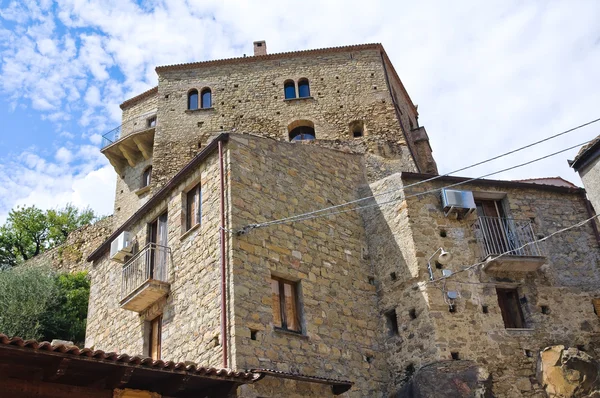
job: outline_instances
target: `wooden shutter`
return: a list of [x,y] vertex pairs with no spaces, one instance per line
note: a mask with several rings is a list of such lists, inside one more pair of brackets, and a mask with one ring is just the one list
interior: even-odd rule
[[161,344],[162,322],[162,316],[160,316],[151,321],[150,334],[149,344],[150,356],[153,360],[161,359]]
[[273,322],[275,327],[283,327],[282,320],[282,312],[280,294],[279,281],[275,279],[271,279],[272,297]]

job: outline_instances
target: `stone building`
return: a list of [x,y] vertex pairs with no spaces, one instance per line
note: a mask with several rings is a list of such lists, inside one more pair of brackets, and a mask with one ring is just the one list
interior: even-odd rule
[[[438,176],[426,130],[418,124],[418,113],[380,43],[267,55],[265,42],[255,42],[255,56],[158,67],[158,86],[123,103],[123,124],[106,135],[102,150],[118,173],[112,234],[89,255],[91,287],[86,346],[97,349],[258,372],[266,377],[237,389],[239,397],[324,397],[343,394],[350,397],[412,396],[419,387],[413,383],[422,370],[443,366],[446,374],[457,374],[445,387],[465,396],[494,393],[498,397],[543,396],[543,386],[535,381],[537,353],[549,345],[562,344],[596,353],[600,325],[592,303],[598,296],[598,236],[589,222],[562,235],[557,232],[589,217],[583,189],[544,183],[478,180]],[[443,202],[440,193],[448,185],[461,186],[443,194],[464,196],[465,202]],[[447,254],[439,256],[440,247],[454,255],[449,263]]]
[[581,148],[579,152],[573,161],[569,161],[569,165],[576,171],[578,172],[587,191],[591,202],[596,212],[600,210],[600,135]]

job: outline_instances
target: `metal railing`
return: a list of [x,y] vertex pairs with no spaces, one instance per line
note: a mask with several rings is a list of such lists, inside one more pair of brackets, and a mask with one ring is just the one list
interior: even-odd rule
[[111,130],[102,136],[101,148],[104,148],[119,140],[123,136],[155,127],[158,121],[156,115],[156,110],[133,118],[126,121],[121,125]]
[[170,248],[165,246],[161,246],[154,243],[150,243],[137,253],[123,266],[122,273],[121,300],[125,298],[150,279],[166,282],[168,282],[168,270],[170,258]]
[[473,229],[484,259],[493,255],[497,255],[508,252],[508,255],[517,256],[542,256],[544,255],[539,244],[536,240],[531,221],[505,218],[491,217],[479,217],[477,221],[473,224]]

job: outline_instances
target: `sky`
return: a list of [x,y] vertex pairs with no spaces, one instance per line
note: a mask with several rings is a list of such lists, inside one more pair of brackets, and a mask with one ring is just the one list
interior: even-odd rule
[[[128,0],[0,0],[0,189],[0,222],[4,222],[10,209],[20,205],[34,205],[46,209],[71,204],[94,209],[98,214],[112,214],[116,173],[99,151],[101,135],[120,125],[119,103],[158,84],[155,66],[241,56],[252,53],[252,41],[266,40],[269,53],[374,42],[382,42],[414,103],[418,104],[420,124],[427,130],[440,173],[446,173],[543,138],[600,117],[600,2],[595,0],[551,1],[401,1],[305,0],[301,1],[159,0],[136,1]],[[477,177],[587,141],[600,134],[600,122],[517,154],[459,173],[463,176]],[[581,181],[567,163],[578,151],[574,149],[545,160],[489,178],[510,179],[560,176],[581,186]]]

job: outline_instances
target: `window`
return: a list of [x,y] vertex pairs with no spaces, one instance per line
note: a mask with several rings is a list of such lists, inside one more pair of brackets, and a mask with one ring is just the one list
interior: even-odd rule
[[205,109],[213,107],[212,106],[212,97],[211,90],[208,88],[202,90],[201,97],[201,108]]
[[157,117],[155,116],[152,117],[147,119],[147,127],[150,128],[155,127],[156,125]]
[[349,124],[350,132],[350,137],[353,138],[359,138],[364,136],[364,121],[360,120],[355,120],[357,121],[354,121]]
[[385,315],[388,332],[389,337],[390,336],[395,336],[399,334],[399,331],[396,311],[397,310],[393,309],[389,311],[388,311],[383,315]]
[[194,110],[198,109],[198,91],[194,89],[188,93],[188,110]]
[[292,80],[288,80],[284,82],[284,93],[285,99],[291,99],[296,98],[296,94],[295,85],[293,81]]
[[298,293],[297,291],[298,283],[285,280],[280,278],[271,277],[272,299],[272,303],[274,326],[281,329],[294,332],[301,333],[301,329],[298,305]]
[[142,177],[142,188],[145,187],[149,186],[151,181],[152,167],[153,166],[148,166],[144,171]]
[[307,79],[300,79],[298,83],[298,89],[299,97],[302,98],[310,97],[310,90],[309,83]]
[[517,289],[506,289],[496,288],[500,308],[503,320],[506,328],[524,328],[525,324],[521,307],[519,300]]
[[148,354],[153,360],[157,360],[161,359],[161,353],[162,315],[156,318],[150,322],[150,326],[148,343]]
[[301,126],[294,129],[289,133],[290,137],[290,141],[313,140],[315,140],[315,133],[314,128],[306,126]]
[[201,188],[199,183],[187,193],[186,198],[186,230],[188,230],[194,226],[200,224],[201,216]]

